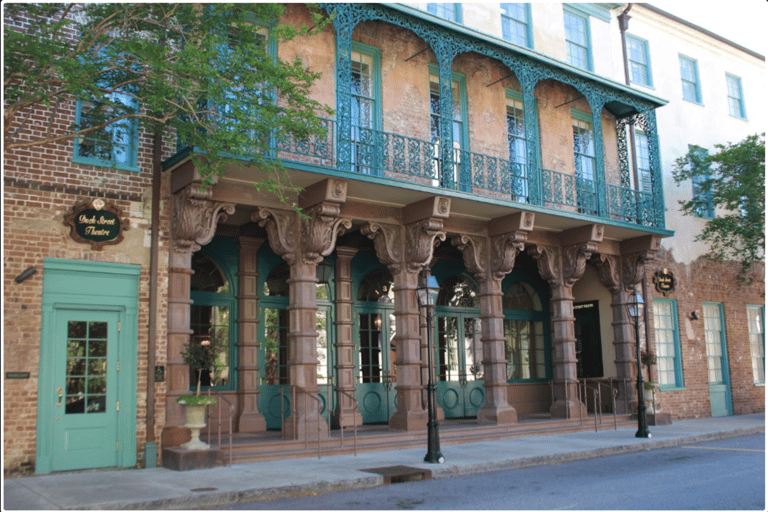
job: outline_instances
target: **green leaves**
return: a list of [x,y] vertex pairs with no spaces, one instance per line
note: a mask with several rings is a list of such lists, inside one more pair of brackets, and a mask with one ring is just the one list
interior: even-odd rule
[[[287,174],[271,152],[275,133],[300,139],[324,132],[317,114],[331,111],[313,99],[309,91],[320,75],[307,70],[299,59],[284,61],[277,56],[277,45],[292,38],[320,31],[330,20],[320,12],[310,11],[313,27],[278,22],[285,9],[282,4],[90,3],[82,4],[8,4],[5,17],[12,21],[5,32],[4,89],[6,98],[4,143],[6,149],[36,146],[88,136],[110,145],[112,138],[102,135],[110,124],[134,118],[144,132],[175,132],[182,144],[196,148],[198,169],[205,178],[222,173],[225,161],[238,160],[263,173],[262,187],[282,197],[292,189]],[[87,101],[100,108],[89,111],[88,121],[62,131],[53,125],[54,116],[46,116],[47,122],[34,115],[41,108],[62,108],[74,100]],[[116,100],[117,94],[131,96],[134,102]],[[140,105],[138,113],[130,105]]]
[[707,155],[697,148],[691,148],[687,154],[676,161],[673,176],[677,184],[689,180],[696,181],[699,192],[690,201],[680,201],[682,212],[696,216],[710,201],[714,207],[720,210],[707,224],[695,240],[710,243],[710,256],[719,261],[734,260],[742,262],[739,278],[743,281],[752,263],[764,260],[765,230],[765,133],[749,136],[741,142],[715,145],[716,153]]

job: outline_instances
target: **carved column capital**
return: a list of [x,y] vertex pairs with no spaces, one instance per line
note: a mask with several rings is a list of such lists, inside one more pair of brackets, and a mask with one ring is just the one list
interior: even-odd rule
[[566,286],[571,287],[583,274],[586,268],[586,262],[596,250],[596,244],[591,242],[584,243],[563,247],[563,281]]
[[405,257],[406,271],[412,273],[418,273],[431,261],[435,246],[446,239],[446,233],[442,231],[443,223],[442,219],[431,217],[405,226],[406,234],[406,248]]
[[304,262],[318,264],[334,250],[338,235],[344,234],[353,224],[350,219],[339,218],[340,210],[340,204],[331,202],[321,202],[304,211],[309,218],[302,218],[301,222],[302,240],[302,258]]
[[489,254],[487,238],[483,237],[462,234],[451,239],[451,243],[462,252],[466,269],[474,275],[478,282],[483,282],[487,280],[489,276],[488,266]]
[[195,182],[188,185],[174,195],[174,214],[173,225],[174,251],[182,253],[187,252],[195,252],[211,241],[215,234],[217,223],[225,221],[227,217],[235,212],[235,207],[232,203],[216,202],[211,200],[212,192],[212,187],[201,188],[200,184]]
[[629,292],[638,284],[643,280],[645,276],[646,262],[653,260],[653,255],[650,251],[632,254],[622,255],[621,259],[622,267],[622,282],[625,290]]
[[298,225],[296,212],[269,208],[260,208],[252,214],[252,220],[267,230],[269,244],[272,250],[286,261],[289,265],[293,265],[296,261],[299,248]]
[[401,235],[402,227],[398,225],[370,222],[362,226],[360,230],[362,234],[373,240],[378,259],[389,268],[393,275],[397,274],[403,269],[403,245]]
[[618,292],[621,287],[620,264],[619,257],[612,255],[602,254],[596,253],[589,259],[589,263],[597,270],[600,280],[612,293]]
[[558,285],[560,281],[560,276],[558,258],[558,247],[539,245],[528,246],[527,253],[537,261],[538,267],[541,277],[547,281],[553,287]]
[[513,269],[517,254],[524,249],[524,243],[527,239],[527,233],[523,231],[517,231],[491,237],[491,268],[493,279],[500,281]]

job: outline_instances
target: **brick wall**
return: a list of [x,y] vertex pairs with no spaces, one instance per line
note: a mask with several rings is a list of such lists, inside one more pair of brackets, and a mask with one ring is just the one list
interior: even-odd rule
[[[745,414],[765,411],[765,385],[755,385],[753,381],[749,335],[747,324],[747,305],[764,305],[764,264],[756,265],[750,274],[757,279],[754,284],[748,285],[739,282],[736,277],[741,265],[737,263],[719,263],[702,257],[688,264],[677,263],[669,250],[662,250],[655,261],[648,265],[647,285],[650,299],[661,298],[675,299],[677,303],[682,360],[684,389],[657,393],[662,403],[662,411],[671,413],[674,418],[690,418],[707,417],[711,415],[702,305],[706,302],[722,303],[725,321],[724,325],[734,414]],[[653,274],[657,268],[667,268],[678,278],[675,290],[665,296],[655,290],[652,280]],[[690,314],[695,311],[698,319],[693,319]],[[653,340],[653,322],[651,317],[651,335]]]

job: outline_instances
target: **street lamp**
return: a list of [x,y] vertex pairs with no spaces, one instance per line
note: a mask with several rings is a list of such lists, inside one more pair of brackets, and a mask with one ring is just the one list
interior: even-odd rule
[[430,274],[430,269],[426,266],[419,276],[417,290],[419,305],[426,309],[426,315],[428,346],[428,394],[428,451],[424,458],[425,463],[442,463],[446,461],[440,451],[438,424],[436,416],[436,388],[434,380],[434,359],[432,329],[432,310],[435,306],[439,288],[436,278]]
[[633,318],[635,327],[636,346],[637,372],[638,413],[638,430],[634,437],[643,438],[650,438],[651,436],[647,426],[646,415],[646,408],[643,393],[644,386],[642,372],[639,327],[640,318],[642,317],[644,308],[644,301],[642,296],[634,286],[627,305],[629,316]]

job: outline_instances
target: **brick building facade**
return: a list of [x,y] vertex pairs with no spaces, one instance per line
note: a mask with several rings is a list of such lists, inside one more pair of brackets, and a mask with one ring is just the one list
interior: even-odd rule
[[[415,295],[418,273],[429,266],[441,285],[435,335],[440,417],[474,417],[479,423],[505,425],[542,412],[561,419],[589,411],[578,397],[584,378],[617,386],[623,414],[633,411],[634,331],[625,307],[632,287],[647,288],[649,344],[659,350],[653,304],[664,304],[677,324],[669,329],[673,367],[657,394],[660,409],[678,419],[712,415],[704,313],[722,309],[731,415],[764,411],[764,386],[752,369],[755,341],[747,327],[748,306],[763,307],[763,267],[755,268],[756,284],[739,286],[736,263],[716,264],[688,251],[691,227],[701,228],[701,220],[679,219],[669,174],[672,160],[686,151],[665,111],[680,103],[659,84],[655,91],[623,84],[618,18],[621,4],[535,5],[527,7],[527,43],[505,41],[506,5],[459,4],[459,14],[428,6],[326,5],[338,17],[319,35],[297,39],[278,48],[281,58],[299,55],[310,68],[324,73],[312,96],[337,110],[326,140],[283,141],[276,151],[305,193],[296,198],[313,220],[301,220],[270,196],[254,192],[247,172],[234,169],[202,193],[188,149],[181,150],[170,135],[159,146],[148,133],[138,135],[135,164],[128,170],[80,162],[73,141],[4,152],[4,472],[51,472],[89,465],[56,465],[62,399],[75,415],[77,396],[60,391],[62,369],[74,380],[55,339],[95,343],[102,338],[72,334],[81,325],[118,325],[118,371],[105,382],[119,382],[115,426],[104,427],[116,452],[96,466],[146,466],[190,437],[177,397],[189,392],[194,378],[180,359],[184,344],[216,329],[226,332],[226,378],[208,387],[236,405],[235,432],[281,431],[284,439],[301,439],[318,418],[311,399],[323,401],[321,438],[340,425],[386,422],[393,431],[423,430],[427,422],[422,393],[427,347]],[[129,224],[121,243],[96,249],[73,238],[65,219],[78,203],[99,200],[118,209]],[[569,58],[568,34],[540,22],[553,13],[592,28],[590,68],[580,70]],[[363,123],[352,107],[351,79],[369,72],[376,115]],[[754,132],[764,124],[752,76],[742,72],[744,92],[750,103],[750,120],[722,137]],[[652,51],[654,23],[679,27],[682,22],[637,5],[630,30],[646,26]],[[647,191],[632,171],[640,166],[627,141],[638,129],[647,140]],[[160,181],[156,281],[151,277],[153,178]],[[673,293],[655,292],[653,274],[664,267],[678,279]],[[728,57],[750,68],[759,57],[730,45]],[[308,22],[305,6],[288,4],[284,22]],[[77,105],[71,103],[53,126],[58,130],[73,123]],[[689,24],[683,27],[704,40],[702,48],[725,44]],[[595,303],[596,317],[581,322],[578,307]],[[157,296],[156,329],[150,331],[150,294]],[[286,400],[279,388],[305,390]],[[685,142],[705,146],[720,136]],[[37,272],[23,280],[20,275],[31,266]],[[35,119],[44,130],[45,111]],[[126,282],[126,295],[112,293]]]

